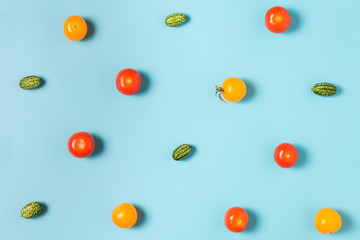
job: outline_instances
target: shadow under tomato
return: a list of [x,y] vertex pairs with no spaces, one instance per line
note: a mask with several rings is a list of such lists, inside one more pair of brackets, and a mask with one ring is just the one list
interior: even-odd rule
[[141,79],[141,85],[139,91],[135,94],[141,95],[145,94],[150,88],[150,79],[148,75],[144,72],[142,71],[138,71],[139,75],[140,73]]
[[138,217],[137,221],[133,227],[134,228],[140,228],[138,227],[143,226],[146,219],[145,214],[141,207],[136,204],[134,204],[134,206],[137,212],[138,216]]
[[342,224],[342,225],[339,231],[332,234],[339,234],[350,231],[353,227],[352,225],[352,221],[348,214],[345,212],[344,211],[335,209],[339,214],[341,216]]
[[93,23],[90,19],[86,18],[84,18],[85,21],[87,25],[87,33],[85,37],[82,39],[85,41],[92,37],[95,33],[95,28]]
[[93,153],[88,157],[90,158],[97,157],[98,155],[102,155],[101,154],[104,150],[104,143],[103,141],[99,136],[95,134],[90,134],[93,136],[95,143],[95,149]]
[[307,164],[308,160],[307,152],[306,151],[302,146],[295,144],[294,145],[294,146],[296,149],[298,153],[298,158],[296,164],[292,167],[296,169],[297,168],[302,168]]
[[240,99],[239,103],[243,103],[251,101],[255,96],[256,92],[255,93],[255,88],[253,84],[247,80],[242,79],[244,82],[246,86],[246,93],[245,97],[241,100]]
[[291,23],[289,28],[283,33],[290,34],[297,31],[301,28],[301,24],[302,26],[300,15],[299,17],[298,12],[293,9],[287,9],[287,10],[290,15],[291,19]]
[[257,222],[257,218],[255,212],[251,209],[245,208],[246,211],[248,215],[248,224],[245,230],[244,229],[244,233],[250,233],[255,231],[258,224]]

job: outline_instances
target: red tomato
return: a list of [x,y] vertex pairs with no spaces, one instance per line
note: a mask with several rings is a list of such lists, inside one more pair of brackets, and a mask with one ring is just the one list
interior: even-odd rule
[[119,72],[116,79],[116,86],[117,88],[122,94],[127,95],[132,95],[136,93],[137,93],[140,88],[141,84],[141,78],[140,74],[136,71],[132,69],[128,68],[130,69],[125,69]]
[[248,221],[248,215],[246,211],[242,208],[238,207],[235,207],[228,209],[225,215],[225,220],[224,218],[226,228],[233,232],[241,232],[247,227]]
[[68,148],[71,154],[76,157],[81,158],[83,158],[91,155],[93,152],[95,148],[95,143],[94,139],[89,133],[83,132],[80,132],[73,134],[70,138],[68,142]]
[[267,11],[265,18],[265,24],[268,29],[269,30],[274,33],[281,33],[287,30],[289,27],[291,23],[291,19],[290,15],[286,9],[282,7],[277,6],[272,8]]
[[297,161],[298,155],[296,148],[292,145],[288,143],[282,143],[284,144],[280,144],[275,150],[274,155],[275,162],[281,167],[285,168],[289,168],[293,166]]

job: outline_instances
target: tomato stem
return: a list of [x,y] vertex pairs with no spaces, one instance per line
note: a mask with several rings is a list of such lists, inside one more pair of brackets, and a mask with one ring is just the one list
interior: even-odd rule
[[228,103],[221,97],[223,97],[223,93],[224,91],[222,87],[216,86],[216,91],[215,95],[219,97],[223,102]]

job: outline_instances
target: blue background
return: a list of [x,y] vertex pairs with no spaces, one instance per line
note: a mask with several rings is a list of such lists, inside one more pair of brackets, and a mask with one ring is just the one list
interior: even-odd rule
[[[3,0],[0,9],[0,63],[1,67],[0,108],[0,202],[1,206],[0,239],[123,239],[172,240],[195,239],[293,239],[354,239],[360,235],[359,174],[359,87],[360,2],[356,0],[332,1],[207,0],[161,1],[132,0],[92,1],[79,0],[45,1]],[[223,103],[214,96],[216,86],[229,77],[241,77],[248,85],[248,96],[239,103]],[[86,130],[97,138],[96,154],[86,159],[76,159],[67,151],[67,142],[72,133]],[[336,209],[343,217],[343,226],[340,232],[329,236],[318,233],[313,224],[315,213],[324,206]],[[121,95],[114,86],[117,72],[129,66],[142,74],[144,82],[140,93],[133,96]],[[80,15],[93,24],[94,32],[88,39],[78,42],[69,41],[63,34],[63,23],[70,15]],[[266,10],[277,5],[287,8],[292,16],[292,25],[285,34],[273,34],[263,25]],[[141,223],[130,229],[119,229],[111,221],[111,211],[122,202],[131,202],[140,210]],[[243,207],[249,212],[250,222],[247,230],[237,235],[227,230],[223,223],[224,211],[233,206]],[[273,155],[275,147],[282,142],[290,142],[299,149],[299,161],[292,169],[283,169],[274,164]],[[39,201],[47,205],[47,211],[38,218],[27,220],[20,217],[20,209],[30,201]],[[316,82],[331,82],[339,88],[338,94],[328,98],[316,96],[310,90]],[[195,146],[194,155],[179,163],[171,159],[172,150],[184,142]],[[19,79],[29,75],[39,75],[46,83],[39,89],[27,91],[18,88]],[[179,28],[169,28],[164,23],[165,16],[175,12],[185,12],[191,19]]]

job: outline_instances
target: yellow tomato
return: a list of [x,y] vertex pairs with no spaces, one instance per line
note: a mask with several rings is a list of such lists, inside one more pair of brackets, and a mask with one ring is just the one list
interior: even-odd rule
[[328,234],[336,232],[340,229],[342,225],[342,221],[340,216],[335,210],[328,208],[323,208],[316,214],[315,219],[315,226],[318,231],[323,234]]
[[81,40],[86,36],[87,32],[87,25],[85,20],[79,16],[72,16],[65,20],[64,27],[63,26],[65,36],[69,39],[73,41],[77,41]]
[[116,225],[121,228],[128,228],[132,227],[136,223],[138,215],[137,214],[136,208],[131,204],[129,203],[125,203],[121,204],[114,209],[112,213],[112,219],[115,225]]
[[223,83],[221,87],[216,86],[216,94],[219,94],[220,99],[224,101],[222,98],[223,96],[227,101],[231,102],[235,102],[239,101],[245,97],[246,93],[246,86],[244,82],[240,79],[238,78],[227,78]]

